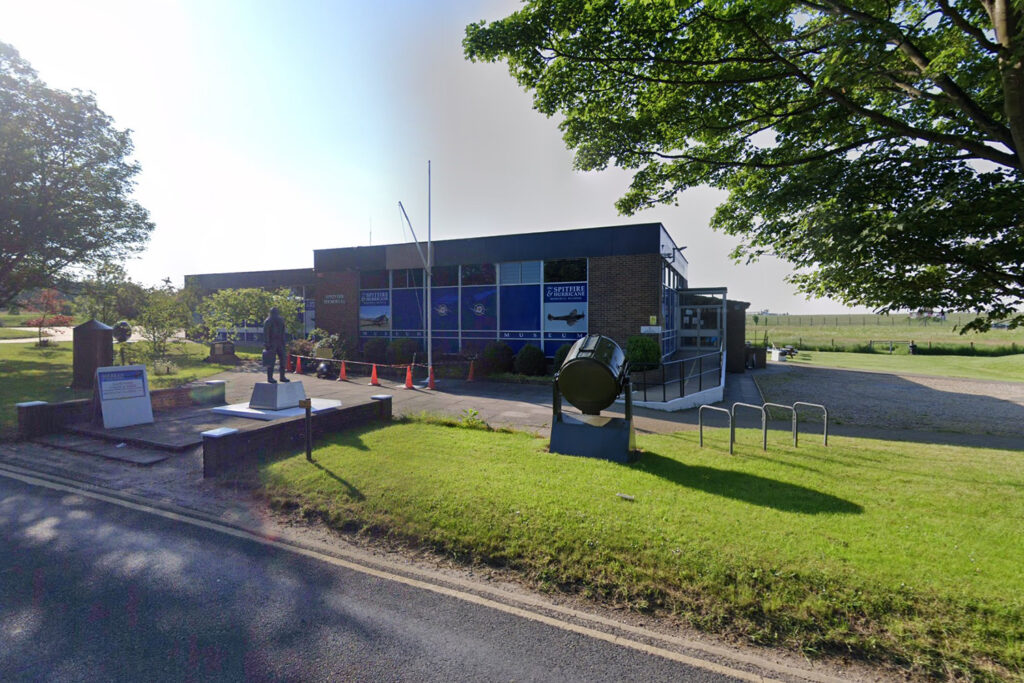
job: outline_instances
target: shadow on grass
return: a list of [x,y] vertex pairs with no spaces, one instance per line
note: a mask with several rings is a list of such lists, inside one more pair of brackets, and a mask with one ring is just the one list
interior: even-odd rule
[[688,465],[653,452],[645,452],[641,460],[645,471],[682,486],[760,506],[767,507],[782,511],[806,514],[862,514],[864,509],[859,505],[844,499],[801,486],[746,473],[695,465]]
[[349,497],[356,501],[361,501],[365,500],[365,496],[355,487],[346,480],[335,473],[331,470],[317,462],[313,461],[313,466],[322,471],[326,475],[340,484],[344,487]]

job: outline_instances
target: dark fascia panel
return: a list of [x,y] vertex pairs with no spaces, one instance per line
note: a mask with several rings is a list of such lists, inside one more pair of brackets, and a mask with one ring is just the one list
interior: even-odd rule
[[312,286],[315,282],[313,269],[298,269],[201,274],[185,275],[185,286],[191,285],[205,291],[215,291],[223,289],[250,288],[276,289],[282,287]]
[[[627,225],[433,241],[434,264],[438,266],[515,261],[660,253],[663,226],[659,222]],[[314,250],[314,268],[318,273],[353,269],[364,270],[387,268],[387,249],[398,245],[379,246]]]

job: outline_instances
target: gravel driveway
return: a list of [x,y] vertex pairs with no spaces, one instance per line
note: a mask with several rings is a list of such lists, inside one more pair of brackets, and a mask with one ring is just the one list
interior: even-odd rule
[[937,431],[970,434],[1024,437],[1024,383],[882,373],[778,364],[770,364],[768,370],[757,374],[756,380],[766,401],[790,404],[796,401],[805,401],[827,405],[831,418],[839,424],[888,429]]

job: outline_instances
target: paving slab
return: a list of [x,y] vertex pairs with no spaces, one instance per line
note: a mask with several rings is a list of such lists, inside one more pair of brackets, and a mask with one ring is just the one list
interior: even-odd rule
[[[66,430],[71,433],[118,443],[122,442],[146,448],[154,448],[178,452],[200,445],[202,441],[201,432],[212,428],[238,426],[235,422],[242,418],[219,415],[212,412],[206,407],[185,409],[157,414],[154,423],[113,429],[106,429],[99,425],[85,422],[69,425]],[[240,424],[247,424],[244,420]]]
[[118,443],[86,436],[67,434],[51,434],[38,437],[32,441],[53,447],[75,452],[146,466],[168,459],[172,454],[167,451],[157,451],[153,449],[142,448],[124,443]]

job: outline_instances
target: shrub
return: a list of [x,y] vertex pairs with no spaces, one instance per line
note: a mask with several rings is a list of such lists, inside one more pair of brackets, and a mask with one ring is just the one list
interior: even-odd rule
[[314,343],[306,339],[292,339],[287,346],[288,352],[293,355],[308,357],[313,356],[314,348]]
[[387,340],[382,338],[373,338],[366,340],[363,344],[363,357],[366,362],[382,364],[386,362]]
[[320,337],[314,344],[313,353],[317,358],[327,358],[339,360],[346,360],[349,358],[350,350],[348,339],[338,334],[327,334]]
[[531,344],[527,344],[516,354],[514,364],[516,372],[526,375],[544,375],[546,368],[546,359],[542,350],[537,346]]
[[409,338],[396,338],[389,344],[386,352],[386,356],[389,363],[397,365],[406,365],[412,362],[414,355],[421,349],[418,340]]
[[488,374],[507,372],[511,372],[513,368],[515,357],[514,353],[507,343],[503,342],[488,342],[485,347],[481,355],[481,373]]
[[565,359],[572,347],[572,344],[567,343],[560,346],[556,351],[553,361],[553,372],[557,373],[558,371],[564,363]]
[[642,369],[659,365],[661,358],[661,351],[660,346],[654,338],[646,335],[632,335],[627,340],[626,357],[630,364],[637,369]]

